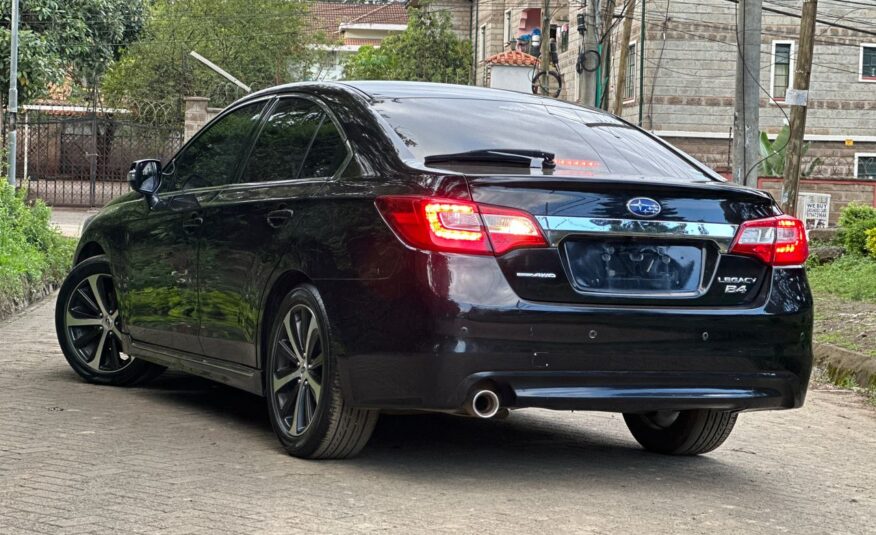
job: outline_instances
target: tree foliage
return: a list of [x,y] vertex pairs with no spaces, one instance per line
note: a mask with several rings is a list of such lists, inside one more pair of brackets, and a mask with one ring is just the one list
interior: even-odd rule
[[112,103],[133,106],[146,102],[161,103],[177,108],[183,96],[203,96],[211,99],[211,105],[224,106],[243,94],[240,89],[190,56],[190,51],[196,51],[255,90],[269,86],[301,79],[306,70],[312,41],[302,29],[306,3],[271,0],[154,0],[141,39],[127,48],[121,59],[112,66],[104,82],[105,93]]
[[[69,76],[79,88],[89,85],[100,78],[108,65],[126,44],[135,39],[143,24],[144,0],[25,0],[20,2],[18,82],[20,100],[25,101],[46,95],[50,84],[60,84]],[[9,77],[11,30],[11,2],[4,2],[0,7],[0,78],[4,86]],[[5,103],[6,91],[2,91],[2,98]]]
[[382,41],[379,48],[364,46],[345,64],[344,75],[346,79],[385,79],[469,84],[472,55],[471,43],[460,39],[452,32],[449,15],[445,12],[429,12],[421,8],[410,8],[407,28],[404,32],[388,37]]

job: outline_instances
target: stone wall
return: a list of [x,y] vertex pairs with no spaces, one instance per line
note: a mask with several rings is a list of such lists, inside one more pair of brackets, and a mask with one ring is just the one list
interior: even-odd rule
[[[831,195],[829,221],[830,226],[835,225],[839,217],[840,210],[852,202],[864,204],[876,207],[876,180],[841,180],[819,179],[805,179],[801,181],[800,193],[822,193]],[[780,199],[783,179],[775,177],[759,177],[758,182],[758,188],[769,192],[774,198]]]
[[[841,179],[851,179],[855,174],[854,165],[856,153],[865,153],[876,154],[876,143],[858,143],[848,146],[842,141],[811,141],[809,150],[803,160],[804,170],[814,158],[821,158],[821,164],[814,168],[812,174],[819,177]],[[684,151],[717,171],[722,172],[730,170],[730,143],[728,130],[723,138],[662,137],[668,142]]]
[[205,97],[185,97],[184,128],[184,142],[187,141],[223,109],[220,108],[212,108],[208,106],[209,99]]

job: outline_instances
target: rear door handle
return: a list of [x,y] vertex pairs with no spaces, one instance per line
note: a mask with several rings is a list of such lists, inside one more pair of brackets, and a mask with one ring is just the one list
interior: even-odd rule
[[204,222],[203,218],[201,214],[196,212],[191,215],[183,224],[183,228],[186,232],[190,232],[195,230],[199,228]]
[[279,228],[290,221],[294,212],[290,209],[280,209],[278,210],[272,211],[267,214],[266,218],[268,225],[274,228]]

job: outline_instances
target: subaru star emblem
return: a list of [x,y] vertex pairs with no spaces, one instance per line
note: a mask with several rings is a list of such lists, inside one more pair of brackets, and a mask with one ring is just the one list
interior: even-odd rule
[[653,199],[645,197],[636,197],[628,201],[627,208],[632,214],[642,217],[652,217],[658,215],[662,209],[661,205]]

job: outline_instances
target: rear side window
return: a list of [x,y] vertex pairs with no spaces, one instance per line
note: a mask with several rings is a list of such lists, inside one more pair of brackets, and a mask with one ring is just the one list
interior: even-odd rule
[[[501,149],[525,149],[552,152],[558,167],[544,172],[557,175],[589,177],[596,176],[667,178],[678,180],[701,180],[711,177],[664,145],[637,129],[609,115],[559,102],[555,105],[527,102],[463,99],[410,98],[380,101],[374,104],[375,109],[390,125],[415,158],[421,161],[427,156],[459,153],[478,150]],[[502,173],[541,174],[541,170],[503,168]],[[479,164],[477,172],[491,172],[484,166]],[[453,164],[454,170],[461,166]]]
[[315,102],[298,98],[285,98],[280,100],[270,114],[255,143],[242,177],[242,182],[263,182],[309,178],[331,177],[346,156],[345,147],[334,124],[322,109]]
[[199,188],[229,184],[233,179],[244,148],[248,143],[254,127],[258,123],[264,102],[257,102],[242,107],[227,114],[198,135],[174,160],[174,178],[168,185],[167,189],[171,190]]

